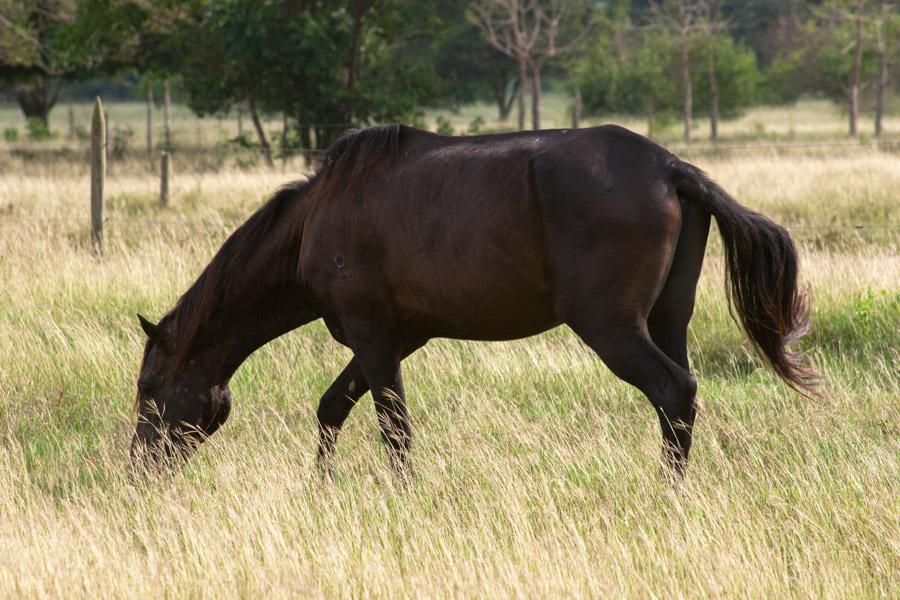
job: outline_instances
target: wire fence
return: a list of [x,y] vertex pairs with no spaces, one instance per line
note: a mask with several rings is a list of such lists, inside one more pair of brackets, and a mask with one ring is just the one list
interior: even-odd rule
[[[135,226],[153,225],[168,226],[178,225],[187,226],[207,227],[213,229],[229,229],[240,223],[241,219],[226,220],[200,219],[185,217],[147,218],[139,218],[111,216],[104,218],[104,224]],[[874,223],[845,223],[841,224],[811,225],[784,225],[789,231],[854,231],[877,230],[900,231],[900,224]],[[18,223],[60,223],[80,225],[89,225],[89,218],[27,216],[11,215],[0,213],[0,225]]]
[[[832,149],[875,148],[889,152],[900,152],[900,136],[886,136],[877,139],[801,141],[767,141],[763,139],[744,142],[725,141],[719,142],[702,141],[686,142],[679,140],[661,140],[660,143],[673,152],[762,151],[785,151],[812,149]],[[86,152],[90,147],[89,140],[67,139],[61,140],[5,143],[0,141],[0,149],[12,154],[71,151]],[[165,149],[195,153],[207,152],[217,149],[260,151],[260,146],[245,133],[243,142],[235,138],[222,139],[209,143],[188,143],[174,142],[167,147],[161,143],[154,147],[153,152]],[[274,154],[280,156],[306,156],[317,157],[327,152],[327,148],[299,146],[294,145],[282,146],[279,135],[268,141]],[[341,132],[359,129],[348,124],[326,124],[304,124],[303,126],[323,128],[338,128]],[[127,154],[147,153],[147,149],[139,144],[128,142]]]
[[[883,138],[879,139],[834,140],[779,142],[750,141],[745,143],[725,142],[696,142],[692,143],[676,142],[669,144],[668,148],[674,152],[687,154],[744,151],[769,151],[784,152],[813,149],[854,149],[875,148],[891,152],[900,152],[900,138]],[[114,227],[177,227],[202,228],[210,231],[231,229],[240,223],[240,219],[200,219],[183,216],[151,217],[138,217],[118,216],[114,214],[103,219],[103,224]],[[13,205],[7,207],[0,206],[0,225],[7,226],[26,223],[57,224],[67,224],[73,227],[89,224],[89,219],[32,215],[13,215]],[[847,223],[788,226],[794,232],[900,231],[900,225],[887,223]],[[89,144],[78,140],[68,140],[64,142],[47,142],[23,143],[0,145],[0,149],[12,152],[32,152],[64,150],[89,152]],[[291,156],[304,156],[315,161],[326,149],[295,147],[284,153],[276,147],[276,158],[281,159]],[[175,151],[195,152],[199,153],[213,151],[217,146],[180,144],[174,146]],[[254,144],[236,143],[232,141],[218,143],[218,147],[256,152],[260,149]],[[298,126],[325,129],[329,128],[346,130],[352,128],[348,123],[305,123]],[[129,149],[129,154],[146,154],[146,150],[135,146]]]

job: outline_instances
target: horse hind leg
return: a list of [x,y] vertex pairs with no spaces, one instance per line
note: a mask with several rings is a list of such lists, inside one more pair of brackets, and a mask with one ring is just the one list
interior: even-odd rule
[[653,343],[644,327],[632,327],[620,325],[610,325],[599,327],[572,327],[587,345],[591,347],[616,376],[639,389],[648,399],[658,415],[664,442],[663,450],[666,463],[679,475],[683,475],[690,447],[690,429],[692,400],[696,391],[696,382],[689,372],[674,362]]
[[[321,471],[330,476],[333,470],[334,456],[337,437],[344,423],[352,410],[361,397],[371,389],[358,360],[354,357],[334,381],[321,398],[317,412],[319,431],[319,444],[317,456],[317,462]],[[403,345],[401,358],[405,358],[423,346],[426,340],[407,340]]]
[[[687,350],[687,330],[694,308],[697,284],[702,267],[710,224],[710,216],[698,207],[687,204],[682,211],[682,229],[667,279],[649,314],[647,324],[649,334],[654,344],[669,358],[690,375],[690,368]],[[681,426],[675,431],[679,449],[683,451],[685,461],[691,447],[693,430],[697,409],[695,394],[685,399],[683,405],[674,409]]]
[[665,283],[649,314],[648,327],[650,335],[654,342],[663,352],[684,369],[689,369],[686,340],[688,324],[692,316],[695,302],[696,289],[703,263],[710,224],[710,215],[704,212],[701,208],[688,204],[682,208],[682,226],[672,263]]

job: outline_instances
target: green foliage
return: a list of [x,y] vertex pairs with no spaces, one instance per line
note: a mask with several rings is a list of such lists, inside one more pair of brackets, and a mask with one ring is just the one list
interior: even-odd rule
[[436,118],[436,132],[442,135],[446,135],[450,136],[454,135],[455,131],[451,121],[446,117],[442,115],[438,115]]
[[[730,36],[720,36],[715,39],[713,52],[715,77],[719,93],[719,108],[722,116],[736,116],[740,110],[756,103],[759,98],[759,92],[763,77],[758,68],[756,56],[752,50],[735,42]],[[709,79],[706,66],[707,41],[703,40],[692,48],[692,79],[694,94],[694,105],[698,113],[707,113],[710,105],[709,92]]]
[[439,94],[431,103],[436,106],[444,104],[456,109],[463,104],[479,101],[496,102],[501,117],[505,117],[510,109],[517,84],[516,63],[495,49],[485,40],[481,32],[466,16],[467,3],[454,0],[443,0],[437,3],[437,13],[443,24],[442,34],[431,44],[430,51],[433,55],[431,61],[440,80]]
[[37,117],[30,117],[27,120],[28,138],[34,141],[40,141],[54,138],[54,135],[44,121]]
[[[585,109],[588,114],[608,113],[641,114],[654,117],[680,111],[682,106],[682,86],[678,53],[675,41],[655,31],[646,31],[627,37],[621,35],[595,38],[585,55],[576,61],[573,70],[573,84],[581,89]],[[713,49],[716,81],[718,86],[720,110],[724,117],[756,102],[762,77],[757,67],[754,53],[727,36],[720,36],[715,40]],[[701,114],[709,110],[709,82],[707,66],[707,44],[705,39],[698,39],[693,43],[690,53],[695,112]]]
[[480,133],[485,123],[485,119],[480,115],[477,115],[470,123],[466,132],[470,135],[476,135]]
[[251,94],[263,112],[282,112],[298,124],[300,145],[327,145],[345,128],[373,122],[415,120],[427,98],[436,90],[436,78],[431,67],[409,48],[432,26],[428,15],[410,10],[412,5],[398,0],[380,3],[377,9],[352,14],[339,2],[322,2],[319,10],[295,8],[292,12],[282,1],[228,0],[202,6],[182,37],[190,47],[180,68],[189,105],[200,114],[222,113]]
[[3,132],[4,140],[8,143],[13,143],[19,140],[19,130],[15,127],[6,127]]

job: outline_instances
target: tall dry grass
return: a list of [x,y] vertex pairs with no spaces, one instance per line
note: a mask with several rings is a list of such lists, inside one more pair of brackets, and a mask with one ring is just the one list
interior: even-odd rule
[[77,166],[58,164],[0,179],[0,596],[482,597],[493,596],[734,597],[895,597],[900,586],[900,384],[896,375],[900,342],[900,261],[896,194],[900,181],[897,156],[873,152],[839,156],[784,156],[761,151],[696,161],[745,203],[787,224],[802,243],[803,271],[815,297],[815,327],[805,346],[825,378],[822,398],[808,401],[790,392],[754,359],[725,308],[718,242],[711,243],[689,344],[703,404],[687,480],[675,489],[660,475],[658,424],[641,394],[616,379],[564,328],[528,340],[491,344],[437,340],[403,363],[415,430],[414,483],[402,488],[390,477],[369,399],[356,408],[339,440],[336,482],[325,484],[314,470],[316,400],[350,356],[317,323],[276,341],[249,359],[234,379],[235,409],[231,419],[180,475],[142,487],[130,486],[126,476],[134,381],[143,342],[134,313],[159,317],[193,279],[231,229],[290,174],[258,170],[176,174],[172,208],[154,207],[155,178],[137,168],[121,168],[110,177],[106,252],[98,259],[88,244],[88,180]]

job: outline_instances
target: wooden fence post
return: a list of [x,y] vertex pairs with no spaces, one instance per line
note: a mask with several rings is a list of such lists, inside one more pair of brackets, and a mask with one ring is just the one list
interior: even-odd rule
[[106,166],[106,121],[102,101],[98,95],[95,102],[91,128],[91,237],[94,248],[98,252],[102,250],[103,236],[103,196]]
[[171,132],[170,111],[171,113],[171,102],[168,79],[164,79],[163,84],[163,93],[164,97],[163,101],[164,117],[164,141],[166,150],[170,150],[172,145]]
[[160,205],[164,207],[169,204],[170,194],[169,180],[170,176],[170,153],[164,150],[161,155],[160,182]]
[[75,139],[76,135],[75,119],[73,105],[70,103],[68,106],[68,138],[70,141]]
[[146,102],[147,100],[146,115],[146,143],[148,156],[152,156],[153,146],[152,116],[153,110],[153,93],[152,84],[148,81],[147,88],[147,95]]

